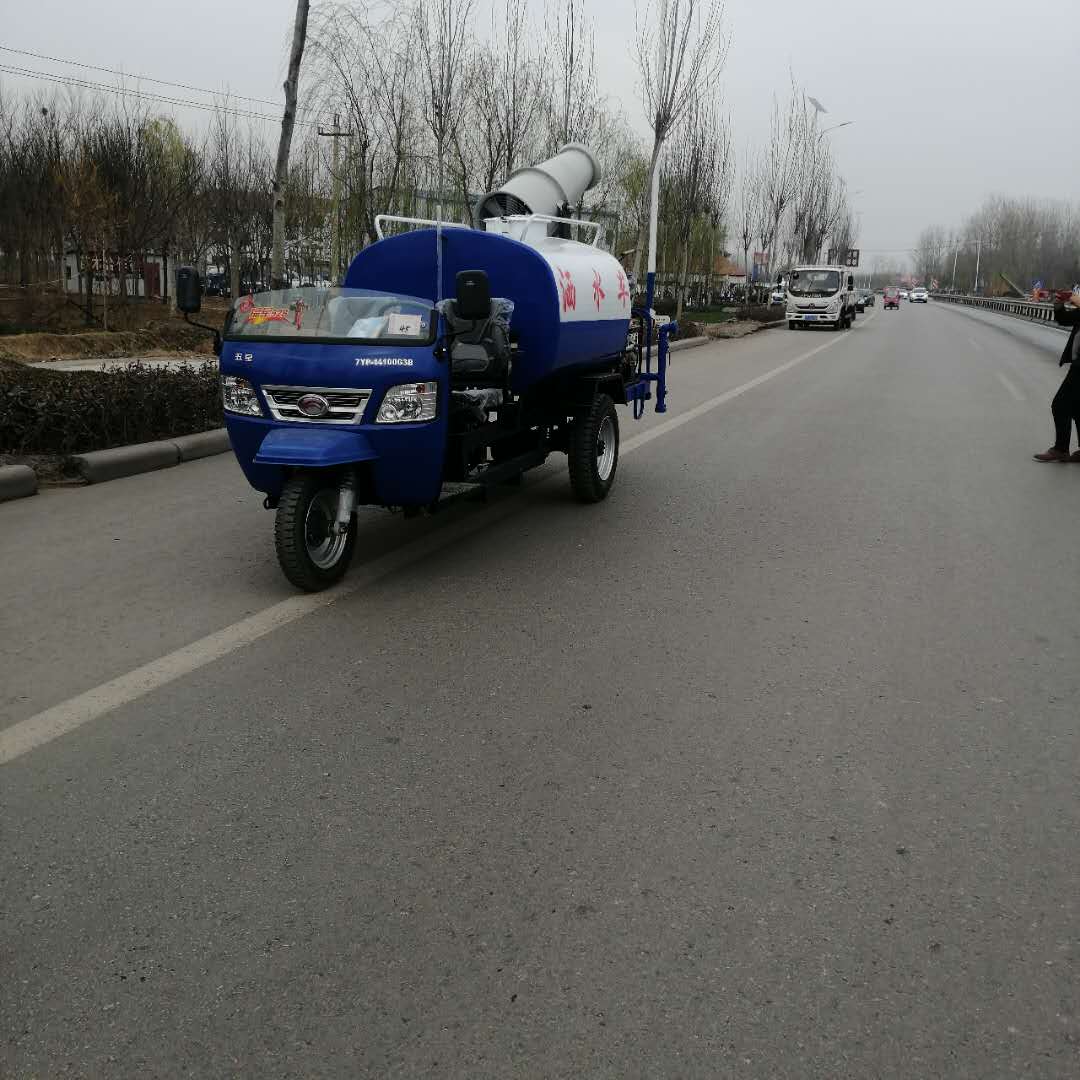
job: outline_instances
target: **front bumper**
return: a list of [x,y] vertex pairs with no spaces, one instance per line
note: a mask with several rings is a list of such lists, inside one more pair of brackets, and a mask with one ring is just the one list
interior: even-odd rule
[[812,313],[794,312],[789,310],[786,314],[787,319],[792,322],[804,322],[809,324],[832,323],[839,321],[840,316],[840,312],[830,313]]

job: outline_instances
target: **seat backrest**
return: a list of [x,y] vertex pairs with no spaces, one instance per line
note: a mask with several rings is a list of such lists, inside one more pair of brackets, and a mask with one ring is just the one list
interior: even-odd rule
[[468,270],[457,273],[455,281],[456,289],[455,307],[458,317],[468,320],[487,320],[491,314],[491,301],[490,286],[487,274],[482,270]]

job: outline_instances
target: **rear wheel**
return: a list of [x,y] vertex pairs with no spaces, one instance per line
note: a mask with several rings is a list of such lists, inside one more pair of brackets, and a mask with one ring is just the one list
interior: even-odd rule
[[312,471],[296,473],[287,482],[281,493],[275,520],[275,546],[279,562],[286,577],[295,586],[309,592],[320,591],[339,581],[349,567],[355,545],[357,529],[355,514],[351,518],[347,530],[343,533],[337,530],[338,487],[332,476]]
[[575,420],[571,429],[568,452],[569,471],[572,490],[578,501],[585,503],[599,502],[606,497],[614,481],[619,455],[619,428],[618,417],[614,403],[608,395],[600,394],[595,399],[588,413],[581,414]]

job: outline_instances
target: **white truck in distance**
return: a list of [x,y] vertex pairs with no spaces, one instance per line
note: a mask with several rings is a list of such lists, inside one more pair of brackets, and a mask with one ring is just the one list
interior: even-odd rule
[[[849,328],[856,318],[856,300],[853,277],[845,268],[838,266],[799,266],[789,271],[786,280],[786,314],[789,330],[816,324],[828,325],[835,330]],[[778,279],[779,285],[784,279]]]

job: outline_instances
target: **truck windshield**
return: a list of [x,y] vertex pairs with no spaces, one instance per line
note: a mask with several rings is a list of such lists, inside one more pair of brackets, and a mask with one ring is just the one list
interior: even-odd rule
[[802,270],[793,274],[789,286],[789,291],[792,295],[801,296],[830,296],[836,293],[840,288],[840,273],[835,270]]
[[432,300],[365,289],[304,287],[250,294],[234,301],[224,335],[230,338],[329,341],[427,345],[433,341],[436,325]]

